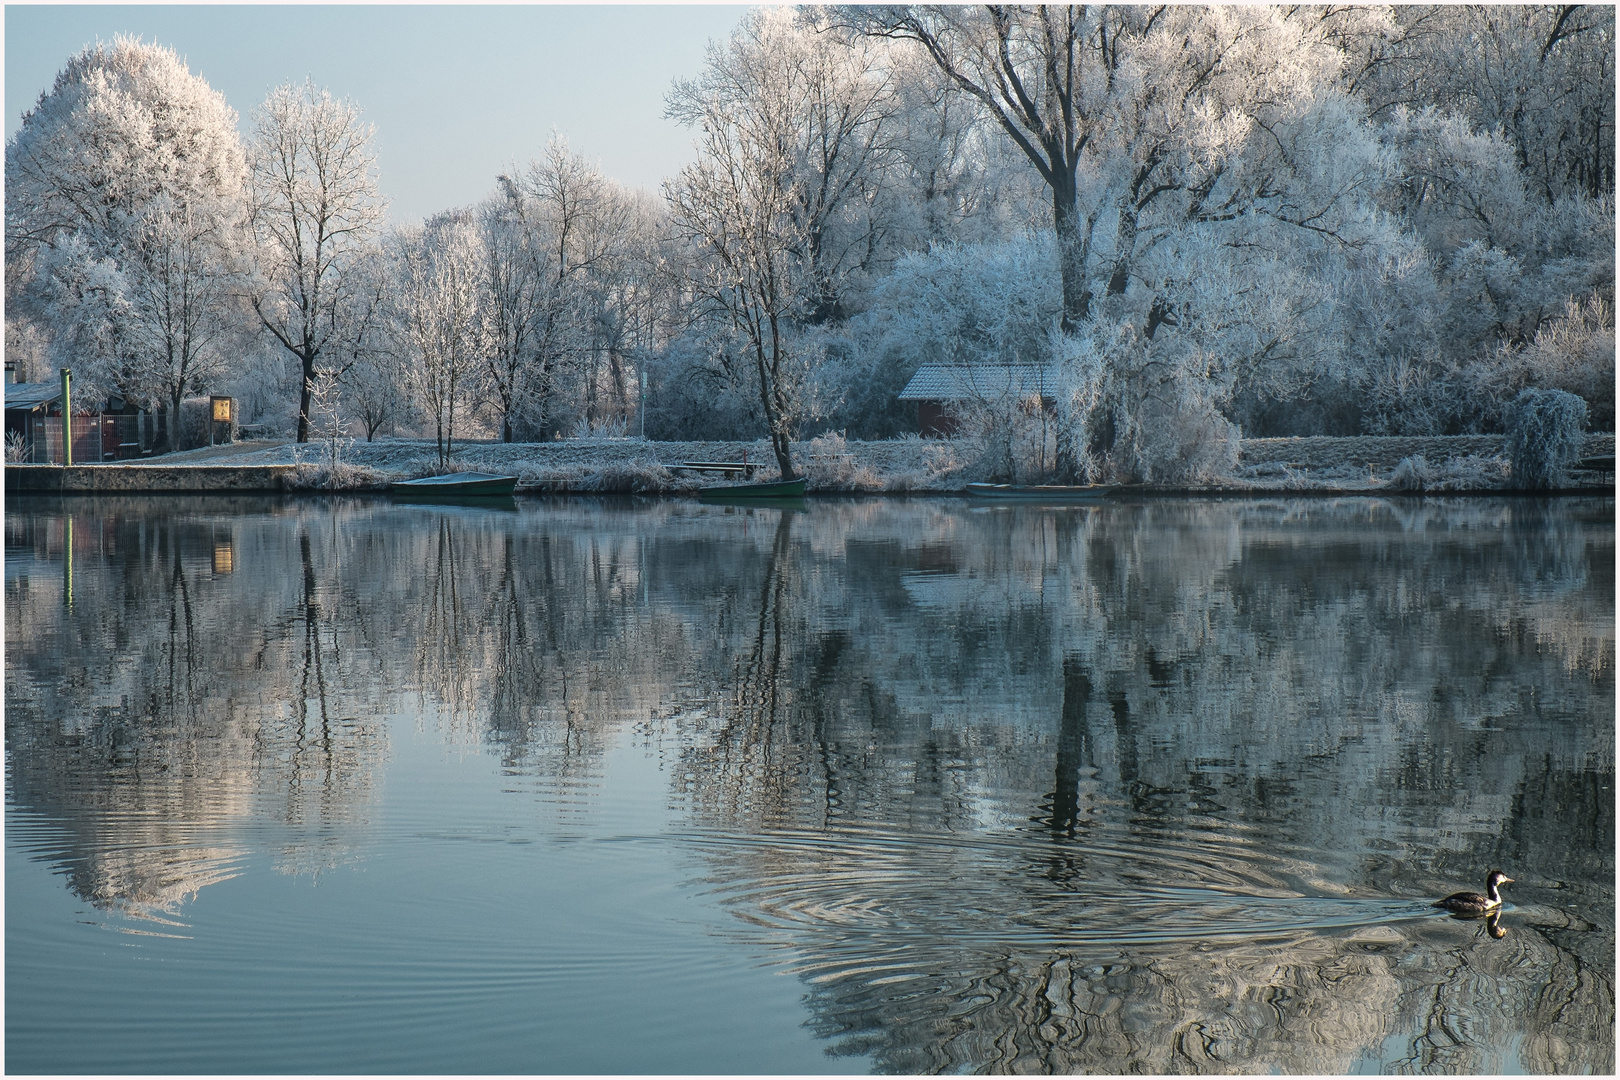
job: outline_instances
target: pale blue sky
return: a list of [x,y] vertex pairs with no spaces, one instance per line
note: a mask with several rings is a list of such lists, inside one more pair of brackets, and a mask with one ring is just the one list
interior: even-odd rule
[[245,132],[249,115],[275,85],[309,78],[356,103],[376,129],[380,178],[393,221],[407,221],[477,200],[493,190],[496,176],[508,163],[537,156],[554,127],[568,137],[571,147],[600,163],[608,176],[652,190],[692,158],[693,133],[661,117],[672,79],[698,74],[709,38],[725,39],[747,8],[739,6],[443,6],[5,5],[5,133],[8,140],[67,59],[85,45],[126,33],[171,46],[238,111]]

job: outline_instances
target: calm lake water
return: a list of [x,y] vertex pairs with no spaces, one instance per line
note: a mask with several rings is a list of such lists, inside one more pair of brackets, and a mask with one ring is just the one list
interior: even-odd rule
[[[498,509],[219,497],[16,499],[5,510],[5,1067],[12,1072],[914,1072],[955,1071],[1612,1072],[1615,1067],[1615,505],[1613,499],[1176,501],[1060,508],[984,507],[949,499],[819,501],[748,509],[670,500],[520,500]],[[1501,867],[1515,879],[1499,921],[1452,920],[1427,905]]]

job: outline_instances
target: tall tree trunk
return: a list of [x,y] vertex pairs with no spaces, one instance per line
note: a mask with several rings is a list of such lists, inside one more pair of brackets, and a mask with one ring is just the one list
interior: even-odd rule
[[456,388],[456,380],[453,373],[450,380],[450,388],[445,437],[445,443],[442,467],[447,469],[450,455],[452,450]]
[[771,433],[772,448],[779,465],[782,480],[787,481],[796,479],[797,475],[791,460],[791,452],[789,434],[778,427],[773,426]]
[[621,354],[616,347],[608,346],[608,363],[612,389],[616,400],[616,411],[619,418],[627,422],[629,418],[628,397],[624,366]]
[[780,386],[780,381],[783,353],[779,324],[774,315],[770,319],[770,358],[768,363],[765,343],[762,336],[756,336],[756,352],[762,401],[773,450],[778,462],[782,480],[789,481],[797,478],[791,459],[791,450],[785,409]]
[[178,450],[188,449],[183,444],[183,427],[181,413],[181,407],[183,395],[183,389],[177,389],[172,395],[172,411],[173,419],[171,428],[173,449]]
[[1120,198],[1118,206],[1118,227],[1115,245],[1115,256],[1107,291],[1110,296],[1122,295],[1127,291],[1131,258],[1134,250],[1139,229],[1138,214],[1129,197]]
[[1092,295],[1087,277],[1093,219],[1083,219],[1079,212],[1076,185],[1073,176],[1058,175],[1052,186],[1054,222],[1060,267],[1063,305],[1061,327],[1065,333],[1072,333],[1089,318]]
[[1070,485],[1084,482],[1086,478],[1081,475],[1082,471],[1074,440],[1069,430],[1069,423],[1059,423],[1056,440],[1054,466],[1055,478],[1058,484]]
[[153,403],[155,407],[152,412],[155,428],[152,440],[152,453],[157,454],[163,454],[169,452],[173,449],[169,433],[169,411],[168,402],[159,397]]
[[309,442],[309,419],[312,387],[315,377],[315,354],[311,351],[300,354],[302,377],[299,416],[296,440],[300,445]]
[[600,413],[597,397],[597,379],[599,368],[597,350],[591,349],[586,353],[590,358],[585,369],[585,415],[588,427],[599,421]]

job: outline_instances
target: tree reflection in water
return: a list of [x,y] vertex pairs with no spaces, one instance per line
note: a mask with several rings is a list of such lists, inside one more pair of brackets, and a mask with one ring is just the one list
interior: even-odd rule
[[[567,816],[591,813],[577,791],[601,784],[607,752],[633,738],[669,759],[674,841],[691,847],[699,891],[737,916],[736,939],[800,974],[814,1027],[834,1048],[896,1071],[1613,1071],[1614,503],[1354,499],[969,510],[949,500],[813,502],[807,512],[696,507],[678,500],[535,502],[506,514],[383,505],[104,500],[74,509],[75,607],[42,585],[67,535],[59,503],[7,509],[7,731],[13,805],[67,822],[49,858],[95,903],[169,913],[247,853],[241,822],[278,820],[283,866],[313,870],[363,848],[364,818],[387,754],[387,714],[418,714],[452,739],[483,745]],[[1432,915],[1426,904],[1496,864],[1519,880],[1507,913],[1470,924]]]
[[[1604,1070],[1612,1064],[1612,618],[1605,595],[1570,587],[1612,557],[1612,532],[1548,519],[1546,507],[1454,507],[1391,527],[1389,506],[1336,509],[1121,508],[1067,522],[1030,511],[995,517],[943,554],[926,533],[887,544],[846,542],[841,602],[825,603],[826,577],[784,558],[786,521],[762,570],[757,623],[728,701],[718,680],[708,701],[720,732],[686,751],[684,791],[697,819],[714,832],[708,888],[807,981],[817,1030],[839,1048],[895,1071],[1344,1071],[1380,1067],[1431,1071]],[[1574,889],[1606,920],[1600,927],[1532,898],[1507,918],[1462,925],[1432,916],[1424,896],[1494,863],[1537,864],[1544,883],[1591,871]],[[898,579],[918,619],[877,642],[825,623],[825,608],[854,608]]]
[[[331,713],[334,678],[351,704],[355,688],[340,662],[335,614],[322,605],[338,583],[317,571],[308,522],[296,513],[243,521],[234,517],[242,508],[261,509],[259,501],[221,499],[200,517],[192,500],[107,499],[78,507],[77,609],[59,618],[33,603],[27,567],[30,557],[50,559],[56,515],[8,516],[6,734],[14,803],[60,823],[59,848],[49,855],[63,865],[73,892],[107,911],[169,923],[200,888],[232,877],[252,849],[243,832],[266,816],[282,825],[273,855],[288,872],[314,872],[351,857],[356,840],[344,832],[369,797],[387,738],[378,723]],[[235,561],[276,565],[276,573],[252,576],[250,596],[236,594]],[[233,550],[233,560],[220,565],[214,554],[221,545]]]

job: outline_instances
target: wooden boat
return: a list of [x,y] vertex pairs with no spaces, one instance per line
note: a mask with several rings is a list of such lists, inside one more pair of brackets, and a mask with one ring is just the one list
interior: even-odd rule
[[801,497],[805,494],[806,482],[803,477],[794,480],[744,484],[711,486],[700,489],[699,496],[706,499],[780,499]]
[[1102,484],[1073,486],[1063,485],[1024,485],[981,483],[969,483],[966,490],[969,497],[1002,500],[1043,501],[1065,502],[1092,501],[1104,498],[1116,490],[1116,486]]
[[391,492],[414,497],[489,497],[509,496],[513,493],[517,477],[479,472],[462,472],[395,482],[390,485]]

